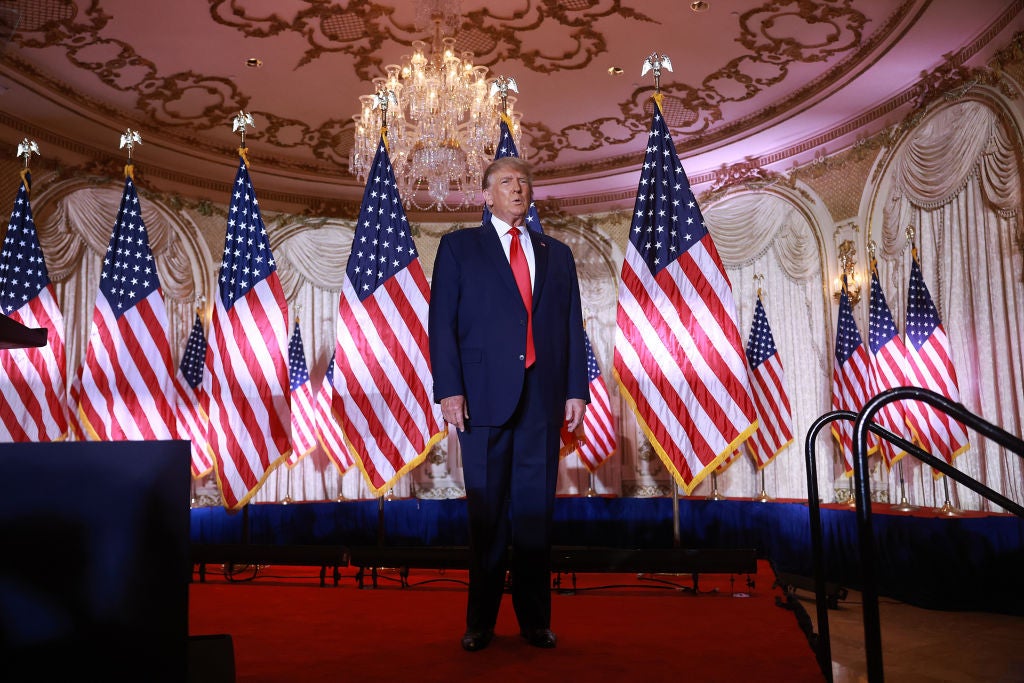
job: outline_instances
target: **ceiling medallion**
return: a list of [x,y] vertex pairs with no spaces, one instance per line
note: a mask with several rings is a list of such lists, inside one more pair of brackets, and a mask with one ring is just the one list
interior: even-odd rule
[[[521,115],[513,112],[514,97],[508,97],[507,89],[518,92],[514,80],[501,78],[491,81],[487,79],[487,67],[474,65],[472,52],[455,53],[455,37],[444,34],[459,24],[459,3],[448,0],[427,0],[418,6],[417,17],[428,16],[433,30],[429,41],[413,41],[414,55],[403,57],[402,65],[386,65],[386,76],[373,79],[375,94],[360,96],[361,112],[355,116],[354,142],[349,163],[349,171],[365,182],[379,142],[382,126],[386,126],[389,154],[404,205],[420,210],[457,211],[474,206],[484,167],[492,159],[503,108],[511,124],[512,133],[518,144]],[[502,95],[500,106],[491,96],[500,91]]]

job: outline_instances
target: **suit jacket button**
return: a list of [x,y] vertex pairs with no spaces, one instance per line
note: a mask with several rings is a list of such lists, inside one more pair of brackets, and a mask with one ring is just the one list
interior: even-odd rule
[[519,360],[521,361],[525,361],[525,356],[526,355],[522,354],[519,356]]

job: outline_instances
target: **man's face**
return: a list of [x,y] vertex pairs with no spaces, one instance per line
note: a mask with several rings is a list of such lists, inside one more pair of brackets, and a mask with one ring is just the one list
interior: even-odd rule
[[490,179],[489,187],[484,190],[484,196],[490,210],[498,218],[513,226],[520,224],[528,212],[531,199],[528,178],[525,173],[514,168],[501,168],[493,173]]

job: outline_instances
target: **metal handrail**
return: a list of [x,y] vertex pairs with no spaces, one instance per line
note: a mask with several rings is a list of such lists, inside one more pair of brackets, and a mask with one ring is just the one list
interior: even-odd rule
[[[828,682],[832,682],[831,653],[821,522],[816,469],[816,437],[825,425],[841,419],[854,421],[854,472],[859,539],[863,566],[865,643],[868,660],[869,681],[883,680],[879,621],[870,517],[870,490],[867,473],[867,431],[872,432],[982,496],[1020,517],[1024,517],[1023,507],[958,470],[942,460],[871,421],[874,415],[886,404],[896,400],[909,399],[924,401],[956,417],[973,427],[978,433],[992,439],[1024,458],[1024,442],[941,395],[915,387],[901,387],[880,393],[869,401],[860,413],[840,410],[827,412],[812,423],[805,438],[805,451],[812,554],[818,623],[818,636],[815,649],[819,665]],[[869,547],[865,558],[865,546]]]
[[[962,405],[934,392],[916,387],[898,387],[881,393],[869,400],[860,412],[854,425],[854,473],[856,496],[856,509],[862,568],[862,599],[868,681],[884,681],[877,585],[875,565],[870,493],[867,459],[868,455],[867,434],[875,414],[890,402],[907,399],[922,401],[970,426],[979,434],[995,441],[1024,459],[1024,441],[976,415]],[[906,452],[1023,519],[1024,508],[981,484],[944,461],[916,447]]]

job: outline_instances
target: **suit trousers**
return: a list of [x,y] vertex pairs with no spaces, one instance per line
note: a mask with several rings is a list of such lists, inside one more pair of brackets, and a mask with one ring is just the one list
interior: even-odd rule
[[505,571],[509,571],[513,605],[521,629],[550,628],[551,608],[550,579],[551,529],[559,460],[560,430],[565,414],[544,414],[540,397],[545,389],[544,377],[528,368],[519,402],[511,419],[501,426],[472,426],[472,412],[466,430],[459,434],[467,496],[471,559],[466,630],[486,631],[494,628],[505,584]]

